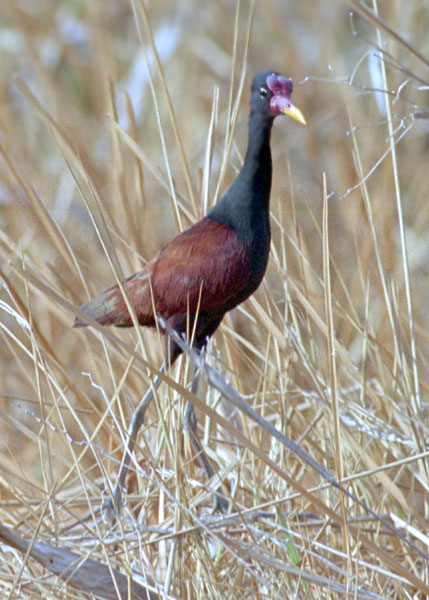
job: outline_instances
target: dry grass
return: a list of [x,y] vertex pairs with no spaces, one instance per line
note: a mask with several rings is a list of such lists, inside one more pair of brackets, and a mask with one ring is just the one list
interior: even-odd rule
[[[183,386],[187,385],[189,365],[184,358],[161,387],[140,439],[124,517],[113,533],[95,512],[114,483],[129,417],[161,360],[162,345],[156,332],[112,331],[105,337],[95,330],[72,330],[72,309],[122,276],[133,273],[173,235],[200,217],[234,178],[245,150],[248,86],[252,73],[269,66],[295,78],[294,100],[308,118],[308,128],[278,118],[273,134],[272,253],[267,276],[256,296],[227,316],[211,344],[207,360],[255,409],[349,487],[370,508],[394,524],[411,541],[428,553],[428,313],[428,267],[429,61],[428,15],[421,2],[371,1],[370,13],[359,3],[256,1],[248,46],[249,3],[158,0],[147,5],[147,23],[141,2],[7,2],[0,2],[2,68],[0,72],[0,242],[1,272],[0,520],[26,539],[66,549],[128,575],[147,574],[172,596],[187,598],[332,598],[343,597],[422,598],[429,593],[428,565],[422,556],[336,490],[258,426],[221,401],[218,391],[202,382],[199,392],[205,446],[218,473],[227,485],[240,516],[208,518],[212,496],[182,430]],[[86,598],[32,558],[4,544],[0,546],[0,590],[3,598]],[[224,430],[219,416],[204,422],[205,405],[215,408],[234,427]],[[149,27],[159,53],[162,77],[153,56]],[[239,111],[237,105],[245,62],[248,67]],[[88,513],[90,521],[65,531]],[[151,64],[152,79],[146,79],[146,60]]]

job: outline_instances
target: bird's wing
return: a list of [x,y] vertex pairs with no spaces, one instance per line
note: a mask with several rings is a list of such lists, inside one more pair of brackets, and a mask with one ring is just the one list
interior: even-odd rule
[[[208,218],[204,218],[168,243],[142,270],[126,280],[125,284],[140,325],[155,326],[154,311],[167,319],[175,315],[205,311],[215,313],[232,307],[233,301],[248,284],[249,270],[247,245],[239,241],[234,231],[226,225]],[[87,315],[104,325],[131,326],[132,321],[120,288],[115,286],[81,307]],[[77,319],[74,326],[86,324]]]
[[200,311],[218,312],[247,285],[249,276],[248,251],[246,245],[239,241],[234,231],[226,225],[208,218],[205,218],[173,240],[158,256],[152,269],[151,276],[152,287],[157,311],[166,318],[174,314],[195,313],[198,307]]

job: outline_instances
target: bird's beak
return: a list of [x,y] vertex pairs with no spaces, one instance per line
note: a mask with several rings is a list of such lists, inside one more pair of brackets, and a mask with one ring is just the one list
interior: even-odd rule
[[284,114],[290,117],[304,125],[306,125],[306,121],[301,111],[295,106],[289,102],[288,101],[287,105],[282,106],[280,109],[282,114]]

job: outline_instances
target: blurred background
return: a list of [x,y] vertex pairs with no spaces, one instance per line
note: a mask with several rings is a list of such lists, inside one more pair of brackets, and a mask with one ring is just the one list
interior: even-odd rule
[[[123,429],[149,380],[130,357],[119,356],[96,332],[72,329],[72,309],[116,282],[114,272],[127,276],[135,272],[178,232],[202,217],[237,175],[246,148],[249,87],[253,74],[268,67],[294,78],[293,100],[307,118],[307,126],[277,118],[273,131],[272,254],[266,279],[254,298],[228,316],[211,344],[211,361],[252,404],[333,472],[351,474],[417,454],[427,444],[429,284],[428,276],[429,190],[429,13],[423,1],[380,0],[366,3],[274,0],[202,2],[198,0],[139,2],[126,0],[0,1],[0,332],[0,511],[10,523],[37,521],[38,502],[53,494],[59,512],[48,517],[65,525],[71,514],[60,514],[65,500],[81,498],[76,515],[88,510],[82,480],[97,504],[108,472],[114,480],[122,443],[106,406],[110,401]],[[417,460],[392,469],[368,486],[366,501],[387,515],[393,504],[405,519],[427,524],[427,464]],[[259,459],[246,455],[240,482],[229,472],[239,502],[249,506],[286,494],[286,488]],[[316,485],[320,478],[235,414],[236,424],[302,484]],[[143,332],[145,358],[156,367],[162,362],[162,345],[156,332]],[[235,460],[240,451],[218,431],[219,471]],[[133,348],[138,340],[134,331],[113,331]],[[159,444],[158,415],[152,411],[153,426],[146,436]],[[161,501],[152,489],[151,519]],[[181,432],[169,408],[173,438]],[[163,407],[171,407],[173,391],[166,389]],[[183,360],[175,377],[186,380]],[[324,177],[327,224],[323,231]],[[333,533],[327,544],[342,544]],[[325,277],[327,260],[330,266],[330,284]],[[174,459],[165,457],[165,465],[174,468]],[[192,475],[199,470],[197,463],[188,466]],[[331,428],[339,418],[340,435]],[[155,468],[146,455],[146,468]]]

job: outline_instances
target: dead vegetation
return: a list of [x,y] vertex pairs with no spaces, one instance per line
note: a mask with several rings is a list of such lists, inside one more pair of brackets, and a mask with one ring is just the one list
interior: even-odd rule
[[[250,3],[152,2],[42,2],[1,3],[0,135],[1,381],[0,411],[0,590],[3,598],[82,598],[87,591],[105,598],[146,596],[146,581],[154,585],[153,598],[423,598],[428,592],[428,438],[428,199],[429,63],[428,16],[420,2],[323,3],[255,2],[253,15]],[[232,180],[240,166],[246,138],[248,86],[253,73],[269,66],[294,78],[294,100],[308,118],[306,128],[278,119],[273,133],[272,254],[266,279],[255,296],[226,317],[206,355],[207,363],[269,423],[296,443],[373,511],[399,530],[414,548],[325,481],[265,429],[234,409],[214,386],[202,380],[196,402],[206,450],[237,511],[227,517],[209,516],[215,482],[206,482],[181,427],[189,363],[183,358],[159,389],[137,449],[123,517],[112,531],[97,511],[114,484],[130,415],[161,364],[162,345],[157,332],[72,330],[73,308],[140,267],[174,234],[202,216]]]

